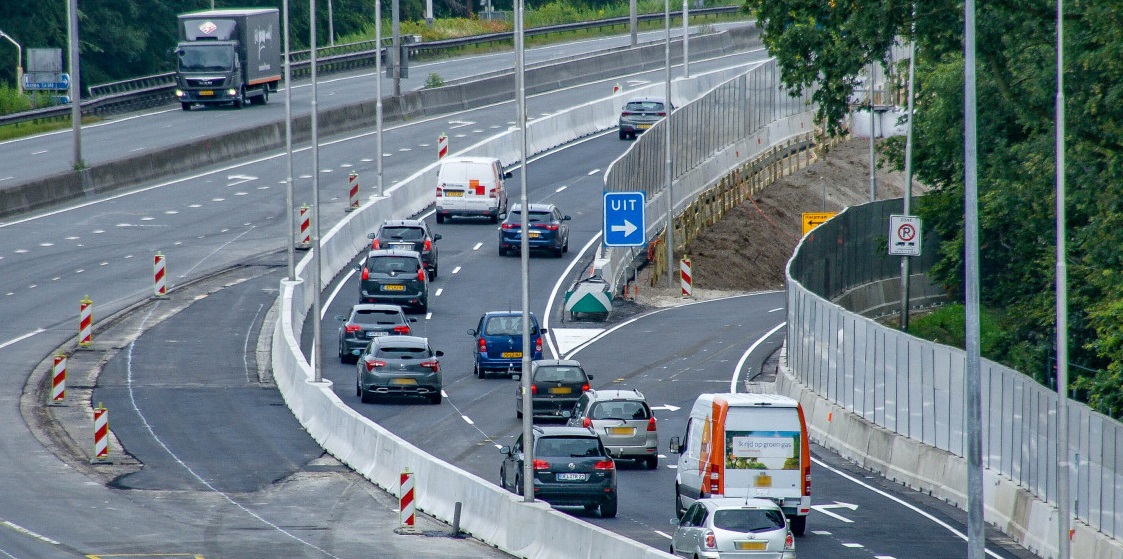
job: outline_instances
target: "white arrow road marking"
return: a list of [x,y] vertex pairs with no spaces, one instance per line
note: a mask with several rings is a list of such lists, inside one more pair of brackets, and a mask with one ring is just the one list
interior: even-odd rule
[[476,121],[454,120],[450,120],[449,123],[452,129],[465,127],[474,125]]
[[834,504],[828,505],[812,505],[811,508],[817,510],[817,511],[847,523],[853,523],[853,521],[847,518],[830,511],[829,509],[845,508],[855,512],[859,505],[844,503],[835,501]]
[[673,412],[682,408],[668,404],[663,404],[663,405],[651,407],[652,410],[664,410]]
[[616,232],[623,231],[625,237],[629,236],[639,228],[626,219],[624,221],[624,225],[612,225],[610,228],[612,232]]
[[234,182],[228,182],[227,186],[230,187],[250,181],[257,180],[258,177],[246,175],[236,174],[238,175],[228,175],[227,179]]

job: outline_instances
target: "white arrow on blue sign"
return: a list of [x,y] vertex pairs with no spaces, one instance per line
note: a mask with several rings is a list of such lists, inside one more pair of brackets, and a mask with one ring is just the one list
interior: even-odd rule
[[604,192],[603,221],[604,246],[623,247],[642,246],[646,243],[645,192]]

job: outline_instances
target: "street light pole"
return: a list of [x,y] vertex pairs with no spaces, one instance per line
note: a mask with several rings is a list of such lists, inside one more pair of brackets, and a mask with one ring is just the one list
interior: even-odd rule
[[294,217],[294,194],[292,144],[291,77],[290,56],[290,45],[289,0],[284,0],[283,4],[284,32],[284,42],[285,104],[286,126],[285,130],[287,165],[286,190],[286,200],[287,220],[289,235],[287,264],[289,281],[296,281],[295,270],[295,245],[296,239]]
[[520,205],[520,270],[521,279],[522,357],[520,381],[523,416],[522,424],[524,461],[522,475],[524,502],[534,502],[534,484],[533,407],[531,392],[531,362],[529,306],[529,267],[527,170],[527,129],[524,63],[524,0],[515,0],[515,7],[516,97],[516,125],[519,129],[520,143],[520,178],[521,182]]
[[313,248],[314,252],[313,265],[313,283],[311,291],[313,299],[313,332],[312,355],[314,374],[314,382],[322,382],[322,358],[323,350],[321,342],[322,319],[321,312],[321,258],[322,250],[320,232],[321,214],[320,210],[318,186],[319,165],[318,150],[317,63],[316,16],[316,0],[310,0],[310,13],[311,121],[312,161],[313,165],[312,176],[313,222]]
[[381,13],[381,0],[375,0],[376,28],[376,119],[377,123],[376,146],[376,173],[377,177],[376,186],[377,196],[381,197],[384,193],[383,186],[383,127],[382,54]]
[[1058,419],[1056,450],[1058,464],[1057,470],[1058,534],[1058,559],[1069,559],[1072,555],[1069,535],[1071,510],[1069,492],[1070,474],[1068,420],[1068,320],[1066,248],[1065,171],[1065,98],[1063,88],[1063,0],[1057,0],[1056,31],[1057,36],[1056,61],[1057,84],[1055,112],[1056,203],[1056,321]]
[[0,37],[7,39],[10,42],[17,48],[17,70],[16,74],[18,95],[22,97],[24,93],[22,81],[22,46],[10,36],[0,30]]
[[73,168],[77,170],[86,167],[82,158],[81,143],[81,85],[79,50],[79,36],[77,0],[69,0],[67,4],[68,13],[69,58],[71,105],[71,114],[73,134]]
[[665,145],[664,153],[665,157],[665,193],[667,201],[666,206],[666,223],[667,287],[673,289],[674,267],[673,263],[674,249],[674,226],[673,222],[674,204],[672,188],[673,182],[672,172],[670,124],[671,90],[670,23],[670,0],[665,0],[665,93],[664,108],[667,115],[663,121]]

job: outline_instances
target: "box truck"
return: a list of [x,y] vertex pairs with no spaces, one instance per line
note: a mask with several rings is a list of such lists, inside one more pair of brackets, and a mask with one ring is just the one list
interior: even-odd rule
[[231,104],[238,109],[252,102],[265,104],[271,92],[276,92],[282,76],[281,33],[278,10],[274,8],[256,9],[223,9],[182,14],[178,16],[178,29],[179,41],[174,51],[176,64],[176,96],[183,110],[190,110],[194,104]]
[[788,518],[791,531],[798,536],[803,535],[810,510],[811,466],[807,427],[801,405],[793,399],[777,395],[755,394],[700,394],[692,407],[684,436],[670,439],[670,452],[680,455],[676,472],[676,512],[680,515],[696,500],[715,496],[769,499],[777,503]]

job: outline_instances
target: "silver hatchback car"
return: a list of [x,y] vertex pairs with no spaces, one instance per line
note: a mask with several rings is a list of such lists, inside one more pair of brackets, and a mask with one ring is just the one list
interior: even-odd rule
[[673,555],[695,559],[796,559],[794,537],[779,506],[770,500],[747,498],[710,498],[699,500],[689,507],[681,519],[671,520],[676,525],[670,550]]
[[581,395],[574,407],[568,425],[593,429],[612,456],[619,459],[633,459],[641,462],[651,469],[658,467],[658,439],[657,422],[643,394],[636,390],[625,389],[621,390],[590,390]]

